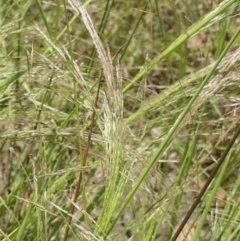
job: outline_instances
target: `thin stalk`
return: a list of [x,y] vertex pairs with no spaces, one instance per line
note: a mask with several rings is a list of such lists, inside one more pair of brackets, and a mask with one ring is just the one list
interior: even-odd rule
[[[84,152],[82,163],[82,169],[80,172],[78,180],[76,186],[72,201],[72,203],[76,203],[78,196],[79,196],[80,188],[81,187],[84,173],[84,167],[86,167],[87,159],[89,151],[92,133],[95,121],[96,112],[100,89],[101,84],[101,80],[99,80],[99,82],[96,96],[94,105],[93,112],[91,119],[91,124]],[[75,206],[76,205],[72,204],[72,209],[71,209],[68,221],[68,224],[66,228],[64,236],[63,241],[66,241],[68,237],[69,230],[69,226],[71,223],[73,214],[75,210]]]
[[127,50],[130,43],[134,35],[134,34],[138,28],[139,25],[143,17],[146,12],[146,10],[148,6],[149,1],[146,1],[146,2],[143,9],[142,8],[142,12],[138,20],[136,25],[133,30],[132,35],[131,33],[130,37],[125,45],[119,58],[119,61],[120,63],[122,59],[125,54],[126,50]]
[[155,155],[152,159],[148,165],[142,172],[138,180],[126,198],[126,199],[119,212],[116,216],[115,220],[113,221],[111,226],[106,234],[107,235],[108,235],[120,217],[130,201],[131,200],[141,184],[148,174],[153,166],[157,161],[159,157],[163,152],[165,149],[169,144],[171,139],[176,132],[181,123],[189,111],[191,107],[200,94],[204,87],[210,79],[216,70],[218,66],[238,36],[240,31],[240,26],[238,30],[239,31],[236,31],[234,35],[227,45],[218,59],[215,63],[212,69],[209,73],[205,78],[201,84],[192,98],[187,105],[183,112],[180,114],[175,123],[169,131],[169,133],[165,140],[163,141]]
[[207,189],[218,172],[225,160],[227,155],[231,149],[235,141],[239,135],[240,133],[240,126],[238,126],[237,130],[226,149],[222,156],[215,167],[212,171],[208,179],[202,189],[193,203],[191,207],[181,223],[179,227],[174,235],[171,240],[172,241],[178,240],[177,239],[178,237],[181,232],[189,219],[195,209],[200,202]]
[[151,61],[142,69],[140,71],[132,80],[123,90],[123,93],[125,93],[132,88],[132,86],[138,82],[141,78],[153,68],[156,64],[162,60],[171,53],[178,47],[188,39],[200,31],[208,25],[211,20],[218,16],[224,11],[232,5],[237,0],[231,0],[229,1],[225,1],[225,4],[220,4],[218,8],[207,15],[201,20],[194,24],[188,29],[186,33],[180,35],[164,52],[155,58]]

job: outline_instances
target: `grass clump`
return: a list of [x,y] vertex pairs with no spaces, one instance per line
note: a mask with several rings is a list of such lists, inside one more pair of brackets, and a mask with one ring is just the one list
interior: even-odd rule
[[175,3],[167,1],[128,2],[108,1],[88,1],[84,3],[74,0],[50,3],[30,0],[8,2],[1,4],[0,95],[0,153],[1,157],[0,200],[0,240],[148,240],[238,240],[239,204],[238,149],[239,93],[239,62],[240,58],[238,17],[239,1],[233,0],[220,2],[216,1],[184,1]]

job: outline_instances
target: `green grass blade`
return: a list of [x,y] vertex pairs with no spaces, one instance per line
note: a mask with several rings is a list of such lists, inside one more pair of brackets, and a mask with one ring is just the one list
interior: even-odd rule
[[28,70],[23,70],[21,71],[20,71],[11,76],[6,79],[0,81],[0,99],[2,98],[6,90],[10,85],[19,80],[19,78],[25,74]]
[[162,60],[171,53],[178,47],[188,39],[206,27],[209,23],[211,21],[216,17],[218,16],[224,11],[228,8],[234,3],[237,1],[235,0],[231,0],[229,1],[225,1],[224,3],[220,4],[218,8],[210,13],[201,20],[194,24],[188,29],[186,33],[180,35],[164,52],[155,58],[145,66],[144,67],[131,81],[123,90],[123,93],[125,93],[130,89],[131,89],[133,85],[137,83],[141,78],[159,62]]
[[133,30],[126,44],[123,49],[121,54],[119,58],[120,63],[125,54],[127,49],[128,49],[129,44],[130,44],[133,37],[135,33],[138,28],[140,23],[143,18],[144,15],[149,3],[147,0],[142,10],[142,12],[138,20],[136,25]]
[[49,36],[52,40],[53,37],[52,32],[47,19],[44,12],[41,2],[38,0],[36,0],[37,5],[40,13],[43,20]]
[[212,69],[203,81],[192,98],[189,102],[184,110],[179,116],[174,124],[170,130],[166,138],[162,143],[155,155],[150,162],[143,171],[140,176],[136,183],[126,198],[126,199],[115,219],[110,229],[109,229],[107,234],[109,234],[116,222],[120,217],[128,204],[133,197],[136,192],[143,181],[146,177],[153,166],[156,162],[159,157],[163,152],[169,143],[171,139],[176,132],[178,127],[190,109],[192,105],[198,97],[204,87],[209,80],[210,79],[220,63],[238,36],[240,31],[240,27],[235,33],[231,40],[229,42],[224,50],[219,57]]
[[29,206],[27,211],[26,212],[22,221],[19,227],[16,237],[16,241],[22,241],[26,230],[27,225],[28,225],[31,220],[30,216],[33,209],[33,205],[31,203],[30,206]]

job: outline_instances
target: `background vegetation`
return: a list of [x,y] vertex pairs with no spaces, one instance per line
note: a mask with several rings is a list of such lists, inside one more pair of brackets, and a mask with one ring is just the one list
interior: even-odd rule
[[[157,241],[179,240],[240,240],[239,217],[240,154],[237,126],[240,113],[239,99],[240,21],[238,0],[218,1],[210,0],[156,1],[122,1],[116,0],[80,2],[76,0],[63,1],[14,0],[0,2],[0,169],[0,240],[34,240],[114,240]],[[191,206],[199,197],[199,203],[184,226],[182,221]],[[220,160],[225,161],[215,176],[212,171]],[[203,198],[197,195],[209,183]]]

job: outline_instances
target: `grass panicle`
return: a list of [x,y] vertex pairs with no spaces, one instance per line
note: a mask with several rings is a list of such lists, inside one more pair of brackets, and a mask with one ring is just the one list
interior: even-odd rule
[[226,241],[239,240],[240,232],[238,222],[240,214],[239,210],[239,140],[237,128],[239,120],[239,62],[240,58],[239,39],[239,1],[234,0],[218,1],[90,1],[73,0],[58,2],[20,0],[2,2],[0,9],[0,161],[0,240],[8,241],[23,240],[98,240],[125,241],[222,240]]

